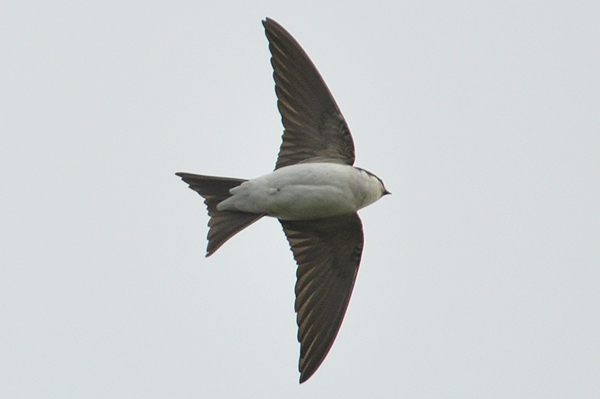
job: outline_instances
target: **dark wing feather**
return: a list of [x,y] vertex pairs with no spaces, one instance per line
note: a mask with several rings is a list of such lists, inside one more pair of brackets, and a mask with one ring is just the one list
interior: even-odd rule
[[363,245],[362,225],[357,213],[353,214],[315,220],[299,221],[280,221],[282,225],[298,265],[297,274],[295,309],[297,313],[298,339],[301,344],[299,367],[301,383],[307,380],[318,368],[331,348],[340,327],[351,296],[361,257]]
[[335,101],[321,76],[308,56],[292,36],[276,22],[267,18],[263,23],[272,56],[271,60],[279,109],[284,127],[283,141],[279,152],[276,169],[293,164],[308,162],[332,162],[353,165],[355,157],[352,137],[345,121]]

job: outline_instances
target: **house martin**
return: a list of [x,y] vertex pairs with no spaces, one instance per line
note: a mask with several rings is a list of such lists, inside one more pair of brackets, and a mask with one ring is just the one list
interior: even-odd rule
[[329,351],[339,330],[348,305],[358,270],[363,248],[362,224],[357,212],[388,193],[381,179],[369,172],[353,166],[355,158],[353,141],[348,127],[335,101],[321,76],[307,54],[290,34],[274,20],[267,18],[263,23],[269,44],[278,108],[285,128],[274,172],[249,180],[208,176],[185,173],[177,173],[190,188],[202,196],[208,209],[209,221],[207,256],[211,255],[234,235],[264,216],[279,218],[297,264],[297,281],[295,287],[295,300],[300,348],[299,370],[301,383],[309,379],[321,364]]

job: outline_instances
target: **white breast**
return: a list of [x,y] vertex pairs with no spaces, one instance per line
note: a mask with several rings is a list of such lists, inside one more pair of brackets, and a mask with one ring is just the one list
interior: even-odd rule
[[265,214],[285,220],[295,220],[320,218],[355,212],[359,209],[377,200],[381,195],[381,189],[377,186],[376,181],[365,172],[348,165],[329,163],[309,163],[287,166],[255,179],[250,180],[230,190],[232,196],[218,204],[218,210],[233,210]]

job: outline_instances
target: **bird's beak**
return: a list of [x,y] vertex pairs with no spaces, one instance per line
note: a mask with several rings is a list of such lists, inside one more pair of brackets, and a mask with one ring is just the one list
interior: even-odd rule
[[383,194],[384,195],[391,195],[391,192],[390,192],[386,190],[385,190]]

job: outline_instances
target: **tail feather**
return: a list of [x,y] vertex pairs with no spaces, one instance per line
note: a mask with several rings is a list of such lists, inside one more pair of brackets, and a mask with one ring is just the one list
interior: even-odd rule
[[199,193],[205,200],[204,202],[207,206],[210,219],[208,224],[209,228],[208,236],[207,257],[213,253],[228,240],[241,230],[258,220],[265,215],[245,212],[229,211],[221,211],[217,210],[218,203],[231,196],[229,192],[230,189],[239,185],[247,180],[241,179],[228,178],[198,175],[180,172],[175,174],[188,184],[191,189]]

